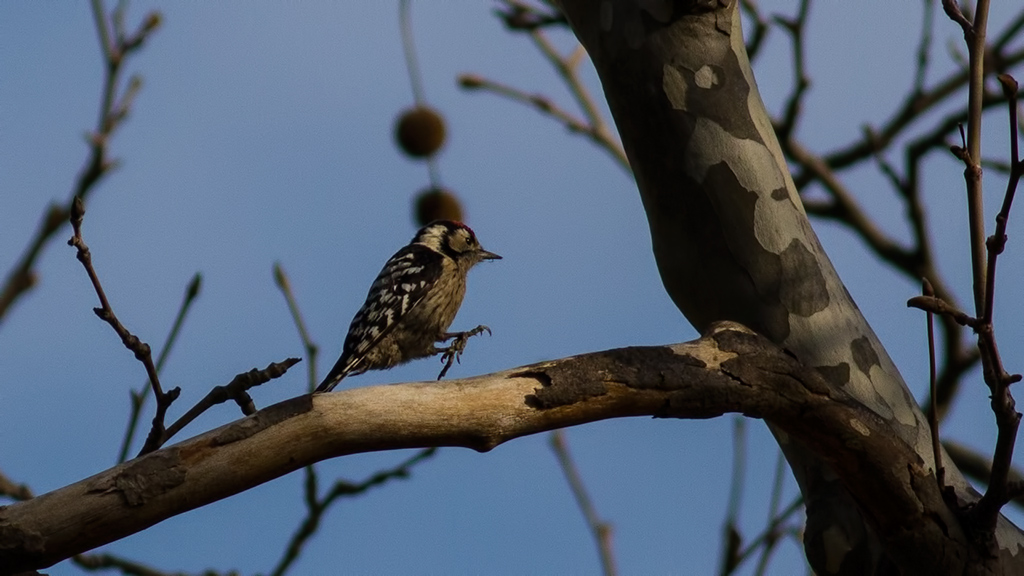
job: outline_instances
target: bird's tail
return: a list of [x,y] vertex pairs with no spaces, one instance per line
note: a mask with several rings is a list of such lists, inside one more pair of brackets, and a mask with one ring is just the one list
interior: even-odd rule
[[324,379],[315,390],[315,393],[331,392],[338,384],[351,370],[352,366],[348,364],[347,359],[342,356],[336,363]]

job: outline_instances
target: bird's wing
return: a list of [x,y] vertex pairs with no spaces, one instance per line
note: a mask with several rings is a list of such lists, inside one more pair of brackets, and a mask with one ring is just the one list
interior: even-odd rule
[[317,390],[326,392],[349,373],[360,369],[359,365],[366,353],[374,348],[399,322],[403,316],[418,305],[440,277],[442,255],[421,245],[413,244],[402,248],[388,261],[371,286],[366,301],[354,317],[344,343],[341,356]]

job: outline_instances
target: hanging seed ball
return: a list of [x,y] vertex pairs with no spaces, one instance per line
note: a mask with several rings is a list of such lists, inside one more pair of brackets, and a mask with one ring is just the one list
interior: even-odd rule
[[414,203],[414,218],[418,226],[424,226],[436,220],[445,220],[464,221],[463,212],[460,200],[449,190],[442,188],[428,188],[417,194]]
[[398,120],[395,133],[397,142],[402,150],[409,155],[417,158],[428,157],[436,153],[443,145],[446,133],[444,120],[438,112],[425,106],[419,106],[403,111]]

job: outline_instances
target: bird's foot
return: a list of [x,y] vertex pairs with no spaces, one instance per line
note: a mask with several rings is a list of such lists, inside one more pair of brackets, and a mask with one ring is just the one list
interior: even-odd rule
[[486,332],[491,336],[491,330],[486,325],[480,325],[471,330],[463,332],[447,333],[443,334],[440,340],[441,342],[453,340],[446,348],[435,348],[434,354],[442,354],[441,361],[446,364],[441,371],[437,379],[442,379],[455,362],[461,363],[461,356],[465,349],[469,339],[473,336]]

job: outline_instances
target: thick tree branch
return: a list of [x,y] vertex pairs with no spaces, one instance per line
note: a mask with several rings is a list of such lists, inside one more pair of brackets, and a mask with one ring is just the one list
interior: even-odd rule
[[[133,534],[170,517],[230,496],[320,460],[362,452],[434,446],[459,446],[485,451],[514,438],[562,427],[614,417],[637,416],[711,418],[731,411],[766,419],[807,446],[831,467],[857,501],[889,554],[901,566],[930,571],[960,572],[973,557],[955,517],[946,509],[931,472],[885,420],[763,338],[733,323],[715,325],[704,339],[678,345],[619,349],[542,363],[492,375],[439,383],[416,383],[353,389],[330,394],[299,396],[192,439],[123,464],[54,492],[0,509],[0,575],[48,566],[72,555]],[[79,530],[86,520],[90,530]]]

